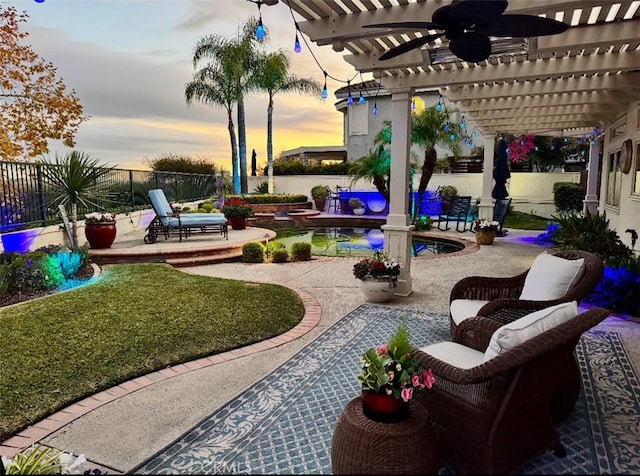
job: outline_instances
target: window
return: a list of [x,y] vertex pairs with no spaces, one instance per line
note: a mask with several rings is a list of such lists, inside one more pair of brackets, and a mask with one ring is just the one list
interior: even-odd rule
[[607,173],[607,177],[606,204],[615,207],[619,207],[620,201],[621,189],[622,173],[620,161],[621,157],[621,151],[619,150],[610,154],[609,157]]
[[364,105],[354,104],[348,108],[349,130],[349,135],[367,135],[368,131],[368,104],[362,104]]
[[636,148],[633,160],[634,167],[633,165],[632,169],[633,177],[632,176],[633,184],[633,194],[640,195],[640,156],[639,158],[640,152],[640,142],[636,143]]
[[610,140],[614,140],[624,134],[625,134],[626,128],[626,123],[622,123],[615,126],[611,128],[610,133]]

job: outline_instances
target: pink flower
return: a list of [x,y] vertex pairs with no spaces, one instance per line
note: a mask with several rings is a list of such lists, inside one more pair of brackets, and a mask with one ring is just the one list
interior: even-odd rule
[[376,351],[378,355],[386,355],[388,352],[387,345],[385,344],[381,344],[376,347]]
[[395,377],[395,373],[392,371],[388,371],[387,373],[387,377],[389,381],[389,382],[393,381],[394,377]]
[[418,376],[414,374],[411,378],[412,384],[415,387],[419,387],[420,385],[420,380]]
[[401,398],[406,402],[408,402],[412,397],[413,389],[410,387],[406,387],[402,389],[401,394]]
[[421,376],[423,382],[426,387],[430,389],[435,381],[435,379],[430,368],[429,370],[424,371]]
[[388,395],[392,395],[393,391],[392,393],[392,389],[386,389],[387,396]]

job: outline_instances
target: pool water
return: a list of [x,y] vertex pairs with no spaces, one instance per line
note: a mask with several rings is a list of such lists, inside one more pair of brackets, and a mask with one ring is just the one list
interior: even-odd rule
[[[382,250],[384,246],[384,233],[381,229],[340,227],[322,227],[299,232],[273,240],[282,243],[289,249],[294,242],[306,242],[311,243],[311,254],[317,256],[353,256],[357,257],[364,256],[370,256],[374,250]],[[423,255],[434,254],[453,253],[463,249],[464,245],[442,239],[413,236],[411,254],[415,257]]]

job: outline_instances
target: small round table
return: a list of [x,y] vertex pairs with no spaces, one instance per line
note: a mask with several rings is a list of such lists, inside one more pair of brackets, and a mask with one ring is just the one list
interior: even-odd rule
[[436,445],[429,426],[426,410],[422,404],[414,400],[410,401],[409,414],[403,421],[395,423],[380,423],[372,420],[364,415],[362,409],[362,397],[356,397],[347,404],[335,427],[332,440],[331,457],[333,474],[437,474],[440,467]]

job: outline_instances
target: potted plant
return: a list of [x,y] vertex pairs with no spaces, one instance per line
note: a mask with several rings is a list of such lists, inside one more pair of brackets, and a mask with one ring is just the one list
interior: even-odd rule
[[92,249],[101,249],[110,248],[114,241],[117,233],[116,226],[116,214],[97,212],[85,215],[85,236],[89,244]]
[[491,221],[484,219],[477,219],[479,220],[474,220],[473,224],[477,243],[487,245],[493,243],[497,229],[498,231],[499,222],[495,221]]
[[451,199],[458,194],[458,190],[455,186],[451,185],[445,185],[437,187],[435,194],[439,199],[440,197],[441,203],[442,213],[446,214],[449,212],[451,204]]
[[371,419],[383,422],[398,421],[407,415],[408,403],[413,397],[415,393],[431,387],[435,381],[431,369],[425,369],[416,362],[414,349],[410,342],[409,332],[405,322],[402,322],[389,339],[388,343],[370,348],[361,355],[362,368],[356,379],[361,383],[363,413]]
[[241,230],[246,228],[246,220],[253,215],[253,210],[249,203],[241,198],[233,197],[225,201],[221,211],[229,221],[229,223],[234,230]]
[[315,206],[317,210],[322,211],[325,209],[326,201],[329,195],[329,188],[325,185],[314,185],[311,190],[311,197],[313,198]]
[[349,206],[352,210],[355,215],[362,215],[364,214],[366,209],[364,204],[360,199],[356,197],[353,197],[348,200],[348,204]]
[[372,302],[384,302],[390,299],[393,295],[393,290],[397,285],[397,278],[400,272],[400,267],[399,263],[389,259],[386,255],[378,250],[375,250],[373,258],[364,258],[354,265],[353,272],[354,276],[361,281],[361,288],[368,300]]

